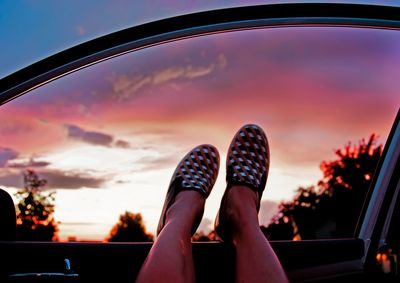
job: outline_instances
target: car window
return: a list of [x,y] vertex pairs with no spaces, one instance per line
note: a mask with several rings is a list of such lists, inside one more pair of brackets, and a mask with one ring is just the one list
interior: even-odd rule
[[[269,139],[271,154],[271,168],[259,215],[263,231],[269,239],[306,239],[352,237],[365,195],[400,103],[398,72],[400,61],[400,37],[398,31],[390,30],[343,27],[290,27],[229,32],[186,39],[151,47],[123,55],[75,72],[38,88],[2,106],[0,112],[0,186],[12,195],[17,208],[17,236],[22,240],[97,241],[117,240],[122,241],[151,240],[154,235],[167,187],[176,165],[184,154],[194,146],[204,143],[214,144],[222,154],[221,170],[215,187],[207,202],[205,214],[195,240],[214,240],[213,223],[225,186],[225,158],[228,145],[236,130],[245,123],[256,123],[263,127]],[[116,236],[127,227],[139,227],[140,232],[135,239]]]

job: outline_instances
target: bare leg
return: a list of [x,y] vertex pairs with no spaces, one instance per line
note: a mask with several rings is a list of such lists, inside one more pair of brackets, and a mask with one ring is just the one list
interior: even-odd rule
[[192,253],[191,236],[192,228],[197,219],[203,215],[205,200],[198,192],[192,191],[182,191],[177,196],[174,202],[168,210],[166,217],[166,224],[152,247],[148,256],[142,267],[135,283],[162,282],[172,282],[176,283],[183,282],[195,282],[195,273]]
[[224,212],[229,225],[230,237],[235,248],[236,254],[236,282],[250,282],[254,283],[263,282],[288,282],[288,280],[278,258],[260,229],[257,214],[257,193],[246,187],[242,186],[235,186],[228,191],[226,197]]

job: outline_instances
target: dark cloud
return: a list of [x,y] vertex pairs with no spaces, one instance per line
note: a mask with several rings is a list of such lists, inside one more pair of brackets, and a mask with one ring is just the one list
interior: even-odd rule
[[48,187],[50,188],[79,189],[84,187],[91,188],[100,188],[109,178],[96,177],[81,173],[73,172],[66,172],[59,170],[52,170],[50,171],[42,172],[40,175],[48,181]]
[[272,218],[278,211],[278,203],[277,203],[273,201],[266,200],[262,200],[260,206],[259,219],[260,225],[263,225],[267,226]]
[[112,147],[112,146],[120,148],[130,148],[130,143],[126,141],[122,140],[118,140],[114,142],[114,138],[112,135],[104,133],[93,131],[88,131],[75,125],[67,124],[63,126],[67,131],[68,137],[72,139],[82,141],[90,144],[108,147]]
[[15,159],[19,154],[18,152],[10,148],[8,148],[0,147],[0,168],[3,167],[5,167],[9,160]]
[[[41,178],[46,179],[48,183],[46,188],[55,189],[70,189],[91,188],[101,188],[104,183],[109,179],[105,177],[96,177],[89,175],[85,173],[64,171],[58,170],[44,170],[42,171],[36,171]],[[21,172],[19,173],[7,171],[2,175],[0,175],[0,186],[13,187],[23,187],[23,176]]]
[[77,126],[69,124],[64,125],[64,126],[67,130],[69,138],[86,142],[86,143],[103,146],[110,147],[112,143],[114,138],[111,135],[103,133],[92,131],[87,131]]
[[7,166],[7,167],[12,168],[31,168],[46,167],[52,163],[45,161],[36,161],[32,158],[28,160],[30,161],[13,161],[8,163]]

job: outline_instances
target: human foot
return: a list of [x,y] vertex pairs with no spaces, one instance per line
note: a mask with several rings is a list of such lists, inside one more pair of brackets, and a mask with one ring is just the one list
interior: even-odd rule
[[[218,235],[225,241],[232,240],[232,234],[244,224],[254,225],[255,220],[258,226],[257,214],[260,206],[260,200],[266,184],[270,160],[268,142],[264,132],[258,125],[249,124],[241,127],[232,140],[228,152],[226,165],[227,175],[226,177],[227,185],[215,223],[215,229]],[[248,219],[242,219],[248,217]]]
[[[184,208],[188,206],[193,205],[199,209],[193,211],[196,215],[192,229],[192,234],[195,232],[201,220],[205,200],[209,195],[215,183],[219,169],[219,154],[216,148],[211,145],[200,145],[191,150],[179,163],[172,177],[167,193],[157,230],[158,235],[169,220],[175,217],[185,217],[190,220],[191,216],[186,214]],[[175,213],[174,211],[181,209],[183,213]],[[179,193],[186,191],[191,193],[184,193],[181,197]],[[203,202],[196,194],[198,193],[203,200]],[[185,200],[187,200],[188,204],[184,204]]]

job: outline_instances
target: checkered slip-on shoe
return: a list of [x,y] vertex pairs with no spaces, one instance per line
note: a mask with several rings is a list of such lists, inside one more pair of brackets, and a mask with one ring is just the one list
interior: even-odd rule
[[[227,191],[235,185],[240,185],[245,186],[255,191],[258,196],[257,211],[259,210],[261,198],[266,184],[268,174],[270,159],[268,142],[265,133],[259,126],[252,124],[242,126],[234,137],[229,147],[227,157],[226,165],[227,175],[226,174],[227,187],[221,202],[221,206],[223,209]],[[221,215],[219,211],[215,223],[215,228],[217,233],[222,239],[226,238],[226,233],[223,227],[226,225],[224,219],[221,219]]]
[[[172,177],[167,193],[157,230],[157,236],[161,231],[165,224],[167,211],[174,201],[176,196],[180,191],[189,190],[197,191],[206,199],[209,195],[214,185],[218,175],[220,159],[218,151],[213,145],[199,145],[190,151],[179,163]],[[195,232],[201,220],[200,218],[193,228],[192,235]]]

